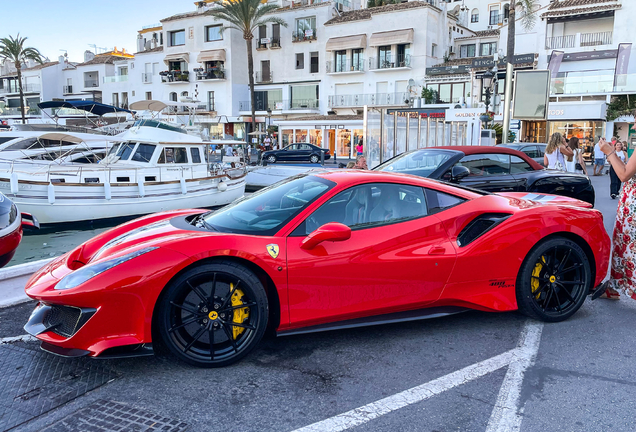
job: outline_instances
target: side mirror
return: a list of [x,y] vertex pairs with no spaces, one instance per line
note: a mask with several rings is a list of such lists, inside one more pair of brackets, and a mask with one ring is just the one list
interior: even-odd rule
[[467,167],[461,166],[453,166],[451,170],[451,182],[458,182],[462,179],[470,175],[470,171]]
[[308,250],[312,249],[319,244],[325,241],[343,241],[348,240],[351,236],[351,228],[341,223],[331,222],[322,226],[307,236],[301,243],[301,249]]
[[38,221],[36,217],[28,213],[21,213],[22,222],[21,223],[23,229],[39,229],[40,227],[39,221]]

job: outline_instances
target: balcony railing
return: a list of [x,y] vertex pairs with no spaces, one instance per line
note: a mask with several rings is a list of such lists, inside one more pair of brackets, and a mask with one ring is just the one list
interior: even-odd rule
[[222,80],[226,78],[225,70],[221,69],[215,69],[211,70],[196,71],[196,78],[198,81],[209,80]]
[[281,46],[281,41],[280,37],[272,37],[269,46],[271,48],[280,48]]
[[97,80],[85,80],[84,83],[84,88],[95,88],[99,87],[99,81]]
[[401,55],[395,56],[389,55],[384,57],[378,58],[369,58],[369,69],[372,70],[390,69],[397,68],[411,68],[411,56],[407,54],[408,55]]
[[162,78],[162,83],[181,83],[190,81],[189,75],[189,71],[164,71],[159,73]]
[[271,71],[257,71],[255,74],[255,82],[258,83],[268,83],[273,82],[273,72]]
[[153,74],[151,73],[142,73],[142,83],[152,83],[153,81]]
[[588,33],[581,33],[580,38],[580,46],[583,47],[590,46],[611,45],[613,38],[613,31],[606,31],[608,32]]
[[364,72],[365,60],[361,58],[355,61],[350,60],[340,61],[326,61],[326,73],[334,73],[357,72]]
[[[260,39],[260,38],[256,40],[256,48],[259,49],[275,48],[279,48],[281,47],[280,42],[280,37],[275,37],[270,38],[266,38]],[[269,40],[269,42],[263,42],[264,39],[265,41]]]
[[409,99],[410,94],[405,92],[400,92],[396,93],[385,93],[363,94],[333,95],[329,96],[328,101],[328,108],[349,107],[361,107],[365,105],[372,106],[385,106],[406,105],[405,101]]
[[292,33],[292,42],[299,42],[315,40],[317,39],[317,34],[316,29],[306,29],[308,30],[301,31],[297,31]]
[[7,86],[9,87],[0,88],[0,94],[6,94],[19,93],[19,90],[17,86]]
[[319,109],[319,99],[295,99],[290,102],[289,107],[290,110],[315,109]]
[[[320,101],[317,99],[294,99],[290,101],[288,100],[280,101],[282,100],[274,100],[265,102],[263,101],[257,101],[255,105],[255,111],[266,112],[269,107],[272,111],[291,110],[317,110],[320,106]],[[244,112],[251,112],[251,106],[250,101],[239,101],[239,111]]]
[[41,91],[41,85],[39,84],[24,84],[23,87],[23,92],[26,93],[36,93]]
[[71,85],[66,85],[68,86],[63,86],[63,94],[72,94],[73,92],[73,86]]
[[103,77],[104,83],[126,82],[128,81],[128,75],[116,75],[114,76],[107,76]]
[[[269,109],[273,111],[278,110],[282,110],[285,106],[283,100],[268,100],[267,102],[261,101],[256,101],[255,106],[255,111],[266,111]],[[239,111],[251,111],[251,105],[250,101],[239,101]]]
[[552,49],[573,48],[575,45],[576,35],[569,35],[565,36],[547,37],[545,45],[546,49]]

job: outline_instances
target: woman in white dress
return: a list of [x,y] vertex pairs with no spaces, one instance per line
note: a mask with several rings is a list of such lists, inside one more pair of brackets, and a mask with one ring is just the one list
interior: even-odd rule
[[556,132],[551,137],[544,154],[544,165],[549,169],[562,171],[566,171],[565,156],[573,156],[573,152],[567,145],[564,138],[560,133]]
[[573,157],[568,157],[566,163],[567,171],[570,172],[587,175],[587,171],[580,147],[579,143],[579,139],[577,137],[573,137],[568,141],[568,146],[573,152]]

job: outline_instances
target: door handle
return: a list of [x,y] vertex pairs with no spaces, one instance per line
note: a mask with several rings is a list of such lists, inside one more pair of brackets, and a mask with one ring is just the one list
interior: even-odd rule
[[434,246],[430,249],[429,254],[430,255],[444,255],[446,251],[446,248],[438,245],[439,246]]

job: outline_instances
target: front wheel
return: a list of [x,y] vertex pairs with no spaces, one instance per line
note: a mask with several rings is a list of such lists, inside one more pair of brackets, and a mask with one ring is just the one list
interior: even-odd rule
[[519,311],[530,317],[549,322],[557,322],[565,320],[570,317],[580,308],[589,292],[592,281],[589,261],[585,253],[579,245],[572,241],[562,237],[556,237],[538,244],[532,249],[526,258],[521,268],[516,285],[516,294]]
[[275,163],[277,159],[276,160],[276,156],[272,155],[270,155],[267,157],[267,161],[270,163]]
[[268,315],[268,303],[263,285],[253,273],[243,266],[227,261],[201,265],[187,271],[169,285],[160,301],[156,323],[163,343],[173,355],[185,362],[200,367],[221,367],[235,363],[247,355],[260,341],[267,327]]
[[316,164],[314,163],[318,163],[320,159],[319,158],[317,155],[312,155],[310,158],[310,162]]

